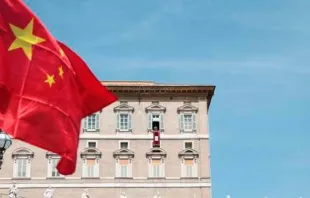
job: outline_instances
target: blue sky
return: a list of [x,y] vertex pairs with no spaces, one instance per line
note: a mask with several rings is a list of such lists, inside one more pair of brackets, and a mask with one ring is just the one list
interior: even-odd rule
[[270,198],[287,198],[310,197],[310,127],[309,122],[310,102],[310,38],[310,0],[262,0],[258,1],[238,0],[145,0],[130,1],[126,0],[111,1],[101,0],[51,0],[45,1],[26,0],[26,2],[42,20],[56,38],[68,44],[83,57],[98,77],[103,80],[150,80],[167,83],[213,84],[218,86],[209,111],[211,135],[211,154],[213,198],[222,198],[228,193],[234,198],[261,198],[266,195]]

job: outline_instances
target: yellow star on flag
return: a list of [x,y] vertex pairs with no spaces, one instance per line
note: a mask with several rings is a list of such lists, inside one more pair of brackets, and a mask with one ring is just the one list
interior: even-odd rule
[[32,45],[35,45],[41,43],[45,41],[45,39],[33,35],[33,27],[34,19],[32,19],[27,25],[24,29],[22,29],[14,25],[10,24],[9,25],[13,33],[16,38],[15,39],[10,46],[8,50],[9,51],[21,48],[29,60],[31,60],[32,56]]
[[60,77],[63,78],[63,76],[64,72],[62,67],[61,65],[58,69],[59,73],[58,71]]
[[54,77],[54,75],[48,75],[47,73],[46,78],[46,80],[44,82],[48,84],[50,88],[55,82]]

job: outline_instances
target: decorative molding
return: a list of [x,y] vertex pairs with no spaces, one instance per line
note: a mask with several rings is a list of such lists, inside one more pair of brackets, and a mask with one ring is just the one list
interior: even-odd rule
[[101,158],[102,154],[97,148],[87,148],[83,150],[80,154],[81,158],[86,157],[92,157]]
[[20,147],[22,148],[19,148],[13,151],[12,154],[12,158],[21,157],[33,158],[34,156],[34,152],[33,152],[29,149],[24,147]]
[[123,158],[121,157],[130,158],[134,158],[134,152],[128,149],[120,149],[114,152],[113,153],[113,157],[116,158]]
[[198,108],[194,106],[189,103],[185,103],[185,104],[178,108],[177,111],[178,113],[183,112],[189,112],[196,113],[198,112]]
[[198,158],[199,156],[199,154],[196,150],[192,149],[185,149],[181,151],[181,153],[180,151],[178,155],[181,159],[181,157],[186,159],[187,158]]
[[58,154],[50,152],[46,152],[46,158],[61,158]]
[[163,112],[165,113],[166,112],[166,108],[163,106],[158,103],[160,102],[151,102],[153,103],[149,106],[145,108],[146,113],[154,111]]
[[177,97],[206,97],[208,104],[208,109],[215,90],[215,86],[211,85],[173,85],[157,84],[153,82],[151,84],[139,83],[130,84],[126,83],[114,82],[115,83],[110,83],[106,85],[108,89],[119,97],[134,97],[141,98],[143,97],[147,98],[160,97],[172,97],[170,98]]
[[155,157],[163,158],[164,156],[164,159],[167,155],[167,153],[161,148],[152,148],[146,153],[146,157],[148,158],[152,157],[150,158],[157,158]]
[[[152,133],[143,135],[141,134],[125,134],[123,133],[107,135],[99,134],[85,134],[85,133],[80,135],[80,139],[82,140],[86,140],[90,139],[95,140],[151,140],[153,139],[153,135],[151,134]],[[186,133],[188,134],[183,133],[185,134],[169,135],[165,134],[161,134],[161,140],[192,140],[209,139],[209,135],[208,134]]]
[[114,108],[114,112],[129,112],[133,113],[134,112],[134,108],[131,106],[127,104],[127,101],[126,103],[122,103]]
[[[55,188],[193,188],[206,187],[210,188],[211,187],[211,183],[207,182],[193,182],[187,181],[186,183],[184,182],[173,182],[169,183],[165,182],[158,182],[150,181],[152,182],[134,183],[130,183],[126,182],[118,183],[113,182],[109,183],[55,183],[44,183],[46,184],[38,183],[30,183],[16,184],[16,187],[20,189],[25,189],[46,188],[50,187]],[[10,188],[12,184],[8,184],[0,184],[0,189],[6,189]]]

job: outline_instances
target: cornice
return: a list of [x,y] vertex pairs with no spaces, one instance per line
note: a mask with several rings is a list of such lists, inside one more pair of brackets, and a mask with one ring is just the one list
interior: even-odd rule
[[115,94],[119,97],[139,97],[137,98],[159,97],[205,97],[207,98],[208,106],[209,107],[213,95],[215,90],[215,86],[208,85],[200,86],[178,85],[117,85],[113,84],[115,85],[106,85],[106,86],[111,92]]

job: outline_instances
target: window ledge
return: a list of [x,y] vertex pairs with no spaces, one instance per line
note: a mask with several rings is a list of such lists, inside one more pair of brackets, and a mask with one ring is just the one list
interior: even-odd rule
[[181,179],[182,179],[191,180],[189,179],[195,180],[200,178],[198,177],[181,177]]
[[117,128],[116,133],[119,134],[132,133],[132,130],[118,130]]
[[81,179],[100,179],[99,175],[98,177],[81,177]]
[[133,177],[115,177],[115,179],[133,179]]
[[57,176],[53,177],[46,177],[47,180],[59,180],[66,179],[64,178],[66,177],[62,176],[55,177]]
[[13,177],[12,180],[31,180],[31,177]]
[[165,180],[167,178],[165,177],[149,177],[146,179],[152,179],[152,180],[156,179]]
[[87,133],[85,134],[90,133],[99,133],[100,131],[100,129],[96,129],[98,130],[83,130],[83,133]]
[[[152,129],[148,129],[148,133],[153,133],[153,130]],[[162,133],[164,133],[166,131],[163,129],[158,130]]]

